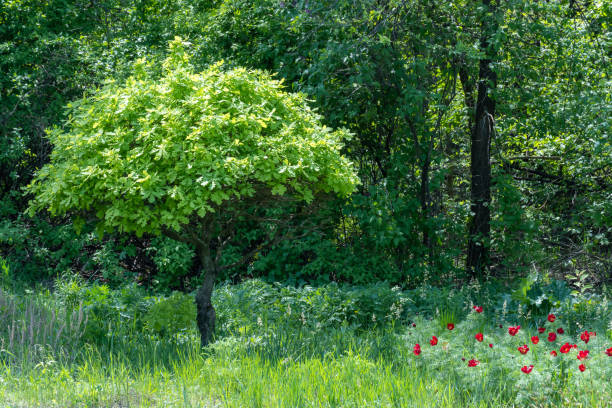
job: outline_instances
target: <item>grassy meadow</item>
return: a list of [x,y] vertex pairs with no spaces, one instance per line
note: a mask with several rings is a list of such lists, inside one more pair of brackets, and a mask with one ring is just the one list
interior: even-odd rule
[[[3,290],[0,300],[0,314],[4,323],[0,329],[0,405],[6,407],[408,407],[607,407],[612,399],[612,357],[605,353],[612,344],[611,302],[606,296],[570,293],[568,288],[556,281],[531,283],[529,294],[536,288],[553,301],[555,321],[546,320],[550,312],[520,297],[521,288],[503,293],[504,286],[495,283],[458,290],[427,287],[406,292],[382,284],[360,287],[325,286],[296,288],[254,280],[218,288],[215,298],[218,320],[215,342],[201,351],[193,322],[192,297],[178,293],[164,297],[149,297],[134,285],[115,291],[100,285],[86,285],[74,279],[59,281],[54,291],[38,291],[16,295]],[[566,354],[559,351],[564,343],[578,345]],[[589,349],[588,358],[578,361],[578,351]],[[587,344],[579,337],[584,331],[592,332]],[[522,355],[516,348],[528,344],[529,351]],[[513,337],[507,328],[521,325]],[[528,375],[520,368],[534,366]],[[581,362],[587,367],[583,373],[578,369]],[[482,333],[482,342],[475,339],[476,333]],[[477,360],[477,365],[469,367],[470,360]],[[555,341],[547,339],[554,331]],[[540,336],[535,345],[532,336]],[[482,305],[481,314],[474,309]],[[559,356],[549,355],[555,349]]]

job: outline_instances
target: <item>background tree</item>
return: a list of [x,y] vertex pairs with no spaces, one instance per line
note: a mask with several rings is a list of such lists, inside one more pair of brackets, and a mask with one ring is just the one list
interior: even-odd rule
[[351,165],[339,152],[348,133],[342,130],[334,131],[320,124],[320,117],[309,108],[303,96],[284,92],[282,84],[263,72],[235,69],[225,72],[218,63],[199,74],[194,73],[183,43],[177,39],[170,44],[170,54],[164,62],[161,78],[151,72],[152,66],[141,60],[135,65],[135,74],[123,84],[112,81],[96,92],[72,104],[66,131],[56,128],[48,134],[54,146],[51,163],[41,169],[29,188],[35,196],[29,211],[46,209],[53,215],[82,212],[97,218],[97,227],[100,234],[117,229],[124,232],[163,234],[193,246],[203,268],[203,281],[196,294],[197,320],[203,346],[207,344],[214,329],[215,314],[211,299],[214,283],[220,271],[232,265],[221,265],[223,249],[236,238],[235,224],[248,220],[264,225],[266,238],[257,247],[241,255],[233,264],[245,263],[255,252],[273,241],[286,237],[274,210],[282,206],[291,206],[290,217],[306,214],[314,200],[328,194],[349,195],[358,182]]

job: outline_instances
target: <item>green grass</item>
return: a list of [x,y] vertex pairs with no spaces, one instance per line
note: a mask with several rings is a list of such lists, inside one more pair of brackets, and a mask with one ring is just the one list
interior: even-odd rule
[[[0,406],[7,407],[451,407],[557,407],[561,406],[608,407],[612,398],[612,359],[602,352],[612,344],[607,325],[610,319],[607,300],[591,301],[591,316],[598,317],[591,328],[598,334],[585,346],[569,328],[553,345],[557,348],[567,341],[591,350],[585,373],[579,372],[575,352],[554,358],[547,353],[554,347],[543,334],[538,345],[531,344],[529,337],[537,333],[534,318],[523,315],[519,334],[513,338],[507,332],[508,320],[500,330],[498,324],[513,306],[506,304],[506,310],[496,310],[492,299],[483,314],[475,314],[461,293],[455,294],[454,317],[444,310],[425,314],[432,306],[420,308],[412,299],[402,313],[374,316],[374,320],[348,322],[352,307],[359,306],[360,289],[292,289],[251,282],[240,285],[220,288],[216,303],[220,322],[217,341],[205,350],[200,351],[193,327],[173,338],[161,338],[134,324],[109,321],[110,332],[100,341],[76,339],[72,345],[67,343],[37,354],[11,353],[4,345],[0,354]],[[325,302],[318,302],[319,296],[327,299],[326,306],[338,305],[335,319],[324,324],[313,319]],[[61,294],[48,295],[40,305],[56,305]],[[455,329],[451,332],[441,324],[450,318],[457,319]],[[529,376],[520,372],[520,366],[530,364],[536,366]],[[567,325],[563,315],[557,312],[558,320],[549,329]],[[523,357],[515,347],[528,343],[531,350]],[[412,353],[414,343],[419,343],[423,351],[418,357]],[[478,367],[467,367],[467,361],[472,358],[480,360]],[[433,334],[439,338],[438,346],[432,347],[428,342]],[[473,338],[478,330],[485,334],[481,344]],[[420,291],[404,294],[411,298]],[[570,320],[585,321],[573,315]],[[432,300],[436,298],[435,290],[431,289]]]

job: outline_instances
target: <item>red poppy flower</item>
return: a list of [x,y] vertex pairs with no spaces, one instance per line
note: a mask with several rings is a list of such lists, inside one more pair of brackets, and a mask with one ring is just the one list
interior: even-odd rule
[[580,364],[579,366],[579,370],[582,372],[583,372],[587,369],[586,368],[584,364]]
[[471,359],[468,363],[468,367],[474,367],[478,365],[479,363],[479,361],[474,359]]
[[416,323],[412,323],[412,327],[415,328],[416,327]]
[[484,341],[483,340],[483,334],[481,333],[477,333],[475,336],[476,340],[480,342]]
[[416,344],[413,349],[413,353],[418,356],[419,355],[421,354],[421,349],[419,344]]
[[521,354],[525,354],[529,351],[529,347],[526,345],[522,346],[521,346],[517,348],[518,350]]
[[577,359],[581,361],[587,358],[589,353],[589,351],[587,350],[582,350],[578,352],[578,354]]
[[447,329],[449,330],[453,330],[455,326],[453,323],[448,323],[447,325]]
[[478,313],[482,313],[483,311],[483,307],[481,306],[473,306],[473,309]]
[[560,334],[564,334],[564,329],[560,327],[560,328],[557,329],[557,333]]
[[549,314],[547,320],[552,323],[553,322],[555,321],[556,317],[554,314]]
[[540,327],[539,329],[538,327],[538,332],[541,334],[545,332],[546,329],[544,327]]
[[511,336],[515,336],[518,332],[520,328],[520,324],[519,326],[511,326],[508,328],[508,332]]
[[522,372],[526,374],[528,374],[532,371],[533,367],[533,365],[529,365],[531,366],[523,366],[521,369]]
[[538,344],[539,340],[539,337],[537,336],[533,336],[532,335],[531,340],[533,344]]
[[550,356],[551,354],[554,358],[555,357],[557,356],[557,352],[554,350],[550,352]]
[[571,346],[569,343],[565,343],[565,344],[561,346],[560,351],[561,353],[566,354],[570,351],[572,347]]
[[585,342],[586,343],[588,343],[590,339],[590,335],[589,332],[585,331],[580,336],[581,340]]
[[431,340],[430,341],[430,345],[433,346],[437,345],[438,341],[438,338],[436,336],[432,336]]
[[612,358],[612,347],[611,347],[607,349],[606,349],[605,353],[609,356],[611,356]]
[[554,342],[556,339],[557,335],[555,333],[551,332],[548,335],[548,341],[550,342]]
[[[493,348],[493,344],[489,344],[489,347],[492,348]],[[611,354],[609,355],[612,355],[612,347],[610,350]]]

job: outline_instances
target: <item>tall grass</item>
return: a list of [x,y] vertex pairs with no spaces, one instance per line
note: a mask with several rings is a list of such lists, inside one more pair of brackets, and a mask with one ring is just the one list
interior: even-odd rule
[[0,352],[0,360],[9,363],[13,366],[20,365],[27,362],[36,362],[47,358],[67,358],[72,361],[75,357],[78,345],[86,327],[88,318],[80,305],[76,310],[70,311],[48,307],[41,300],[34,297],[19,297],[9,294],[0,288]]
[[[59,348],[69,352],[70,358],[56,358],[54,353],[32,355],[19,361],[0,359],[0,406],[15,407],[377,407],[544,407],[574,406],[608,407],[612,396],[609,379],[612,375],[612,360],[599,351],[612,339],[605,336],[605,326],[593,327],[600,333],[588,343],[593,355],[584,374],[577,371],[575,356],[568,360],[570,375],[563,382],[555,381],[560,361],[550,358],[544,351],[548,344],[531,345],[531,355],[519,356],[515,345],[529,341],[530,327],[524,327],[517,337],[511,337],[488,316],[469,313],[450,332],[440,323],[458,317],[440,311],[439,315],[418,313],[411,308],[400,320],[381,310],[375,323],[368,311],[363,313],[362,320],[341,319],[343,312],[355,314],[351,307],[359,307],[357,294],[313,289],[300,290],[276,288],[252,282],[243,285],[223,287],[215,299],[222,324],[216,341],[205,350],[200,349],[195,329],[167,339],[135,328],[139,325],[126,322],[129,329],[110,332],[104,342],[84,343],[75,330],[75,337],[67,336]],[[26,316],[52,316],[50,306],[42,306],[40,301],[30,303],[44,312],[28,312],[28,300],[14,305],[10,314],[21,329]],[[55,333],[24,338],[23,344],[48,343],[65,323],[39,323],[42,333]],[[318,296],[327,297],[326,313],[333,312],[342,321],[318,325]],[[530,375],[521,374],[519,367],[530,362],[537,367]],[[473,331],[483,329],[486,343],[475,343]],[[415,343],[421,343],[424,352],[416,357],[411,351]],[[479,358],[480,366],[470,368],[463,359]],[[436,347],[429,346],[427,341],[434,333],[441,340]],[[79,321],[78,314],[69,313],[68,319]],[[568,335],[559,342],[572,340]],[[286,305],[293,305],[290,315]],[[395,302],[388,301],[389,311]],[[557,324],[564,325],[561,315]],[[71,326],[67,323],[62,334]]]

